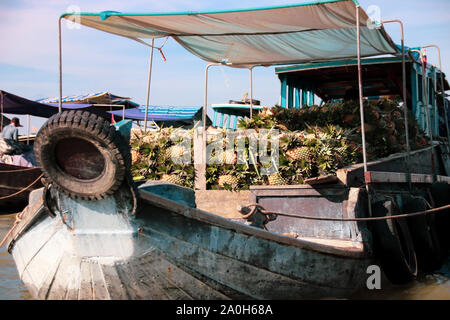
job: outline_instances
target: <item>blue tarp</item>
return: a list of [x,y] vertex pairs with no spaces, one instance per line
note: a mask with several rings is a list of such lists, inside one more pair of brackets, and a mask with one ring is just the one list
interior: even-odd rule
[[[129,97],[125,97],[119,96],[108,92],[102,91],[104,92],[99,92],[79,95],[75,95],[63,96],[61,101],[64,103],[89,104],[106,104],[123,105],[127,108],[138,107],[140,105],[132,101],[131,101]],[[59,101],[59,97],[54,97],[50,98],[42,98],[36,101],[36,102],[48,104],[57,104]]]
[[[203,107],[199,106],[149,106],[149,108],[147,120],[160,121],[191,121],[199,110]],[[138,107],[125,110],[125,118],[135,120],[145,120],[145,107]],[[123,113],[123,110],[118,110],[116,111],[109,111],[107,112],[119,117],[122,117]]]

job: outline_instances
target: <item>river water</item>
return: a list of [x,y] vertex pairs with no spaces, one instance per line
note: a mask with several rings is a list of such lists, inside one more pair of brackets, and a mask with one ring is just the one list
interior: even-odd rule
[[[356,294],[353,298],[358,299],[397,299],[420,300],[426,300],[430,299],[437,300],[450,300],[450,258],[448,258],[441,269],[432,274],[420,275],[418,279],[406,285],[390,285],[386,286],[380,290],[365,290]],[[3,245],[0,249],[0,300],[31,300],[32,298],[24,285],[20,280],[12,257]],[[0,214],[0,240],[3,238],[15,221],[15,214]]]

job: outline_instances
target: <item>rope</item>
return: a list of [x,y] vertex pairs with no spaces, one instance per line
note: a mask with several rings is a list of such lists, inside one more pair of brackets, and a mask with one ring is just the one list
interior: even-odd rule
[[312,220],[329,221],[337,221],[341,222],[352,221],[373,221],[382,220],[395,219],[416,216],[421,215],[438,212],[443,210],[450,209],[450,204],[440,207],[418,212],[413,213],[403,214],[392,216],[377,217],[357,218],[336,218],[316,217],[297,215],[288,214],[286,213],[274,212],[266,210],[261,205],[257,204],[250,204],[246,207],[253,207],[250,213],[245,215],[243,218],[249,217],[257,208],[262,214],[269,215],[276,215],[290,217],[295,218]]
[[43,174],[40,175],[40,176],[29,185],[26,187],[20,190],[19,191],[12,194],[6,196],[0,197],[0,200],[3,200],[8,198],[13,197],[29,189],[30,188],[40,180],[43,176]]
[[0,249],[6,241],[6,240],[20,222],[22,219],[23,213],[24,215],[25,210],[16,215],[16,218],[12,227],[11,228],[0,243]]
[[29,168],[13,170],[0,170],[0,173],[8,173],[21,172],[30,171],[36,169],[40,169],[37,167],[31,167]]

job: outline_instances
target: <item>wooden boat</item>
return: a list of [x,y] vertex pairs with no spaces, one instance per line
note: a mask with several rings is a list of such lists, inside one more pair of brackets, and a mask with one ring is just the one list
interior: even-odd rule
[[[112,195],[94,201],[75,199],[55,188],[47,187],[33,191],[30,195],[29,206],[18,216],[20,221],[5,239],[9,251],[16,262],[20,277],[34,297],[40,299],[286,299],[348,297],[356,291],[366,287],[368,267],[377,263],[378,258],[374,253],[373,232],[366,222],[350,221],[320,221],[297,219],[295,215],[303,214],[325,218],[345,218],[368,217],[365,189],[350,186],[360,178],[362,172],[359,165],[342,170],[340,174],[341,183],[289,186],[256,187],[238,194],[223,190],[196,191],[164,182],[147,182],[135,190],[127,178]],[[254,202],[267,209],[289,213],[294,216],[267,217],[257,211],[245,221],[243,215],[234,215],[236,206]],[[404,153],[369,164],[369,168],[388,171],[404,163]],[[430,147],[411,154],[412,163],[426,172]],[[427,184],[430,175],[424,174],[413,176],[419,187]],[[401,196],[401,187],[393,192]],[[404,185],[405,181],[392,181]],[[393,193],[392,188],[384,193]],[[445,181],[449,177],[439,176]]]
[[[420,232],[408,231],[408,225],[417,219],[398,219],[390,217],[408,209],[407,204],[418,198],[423,202],[428,192],[432,193],[437,182],[448,181],[448,144],[435,144],[425,149],[343,169],[337,175],[338,179],[317,179],[311,185],[254,187],[247,191],[233,193],[221,190],[192,190],[166,183],[147,183],[136,189],[131,182],[127,166],[130,156],[111,126],[91,115],[64,111],[49,120],[37,135],[35,151],[50,185],[31,193],[29,203],[4,240],[16,263],[21,279],[35,298],[46,299],[283,299],[346,297],[367,286],[368,267],[381,263],[384,273],[391,279],[405,281],[417,275],[419,256],[439,259],[443,250],[424,246],[420,234],[430,238],[431,221],[415,224]],[[173,16],[180,29],[169,33],[151,16],[142,15],[128,20],[142,19],[142,24],[149,22],[145,27],[119,17],[128,15],[112,11],[96,14],[79,14],[79,23],[129,37],[129,27],[133,25],[133,35],[144,37],[151,34],[151,24],[159,36],[185,33],[184,27],[195,27],[209,33],[199,33],[189,39],[213,39],[206,45],[183,43],[191,52],[194,47],[201,51],[195,53],[209,62],[218,62],[217,57],[208,54],[220,52],[223,65],[251,66],[306,61],[311,58],[299,58],[299,51],[283,52],[257,43],[278,35],[285,38],[285,30],[259,29],[252,23],[250,30],[256,46],[249,42],[247,36],[233,35],[233,45],[245,44],[250,47],[255,58],[248,54],[229,55],[230,45],[222,42],[229,29],[234,31],[237,12],[215,12],[219,16],[209,28],[198,28],[200,13],[183,16],[186,22],[179,25],[180,15],[164,15],[164,24],[169,24]],[[254,13],[277,20],[271,27],[278,25],[283,28],[284,10],[294,18],[310,16],[311,10],[322,11],[329,8],[344,15],[359,32],[373,33],[386,50],[377,50],[375,46],[364,46],[364,56],[399,52],[382,28],[360,29],[360,7],[353,2],[344,0],[288,7],[245,11],[245,16],[255,18]],[[357,49],[361,110],[362,106],[362,91],[360,46],[358,37],[355,47],[348,46],[349,53],[333,48],[322,56],[336,59],[352,58]],[[308,87],[297,88],[282,78],[285,102],[299,102],[301,88],[312,97]],[[447,209],[448,197],[438,190],[432,196],[435,210]],[[337,25],[342,25],[342,20],[336,19],[333,24],[321,26],[338,34]],[[76,153],[73,146],[89,148],[87,153]],[[58,143],[71,152],[54,152]],[[445,219],[438,223],[445,231],[449,224]],[[77,14],[67,13],[60,18],[72,19]],[[311,32],[302,25],[295,33]],[[381,218],[371,225],[365,218]],[[323,43],[336,39],[325,37]],[[422,250],[415,252],[416,242]],[[444,184],[444,192],[448,192],[448,184]],[[407,156],[411,165],[406,169]],[[232,29],[223,28],[227,22]],[[209,29],[219,32],[214,36]],[[243,23],[252,19],[239,19]],[[211,47],[215,41],[219,47]]]
[[43,187],[39,177],[41,176],[42,172],[40,168],[31,168],[0,163],[0,207],[2,208],[14,210],[22,210],[27,204],[30,191]]
[[[288,299],[347,296],[366,282],[366,267],[373,263],[373,258],[368,254],[361,237],[334,239],[307,237],[294,238],[281,233],[260,229],[195,208],[194,191],[169,184],[149,184],[140,187],[141,208],[135,217],[130,212],[131,206],[123,201],[125,189],[113,197],[94,202],[90,201],[74,200],[58,192],[52,196],[62,210],[53,217],[47,213],[43,204],[42,189],[34,191],[30,197],[30,204],[25,210],[15,232],[10,235],[7,245],[15,260],[22,280],[34,297],[42,299],[238,299],[246,298],[261,299]],[[346,206],[347,213],[351,216],[358,213],[354,211],[360,192],[356,189],[350,191],[352,203]],[[161,194],[172,194],[172,200],[162,197]]]

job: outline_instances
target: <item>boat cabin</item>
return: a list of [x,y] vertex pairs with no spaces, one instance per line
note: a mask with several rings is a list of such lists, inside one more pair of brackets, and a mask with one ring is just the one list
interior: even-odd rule
[[[322,103],[340,99],[351,100],[358,100],[358,81],[357,77],[358,67],[356,59],[299,64],[280,67],[274,69],[281,82],[281,98],[280,105],[285,108],[304,108],[318,103],[317,97],[321,99]],[[424,94],[422,64],[418,57],[410,53],[406,61],[406,71],[407,105],[417,120],[421,129],[426,132],[426,115],[424,105],[426,104],[429,111],[433,136],[446,136],[444,118],[442,110],[442,101],[439,97],[442,91],[440,78],[441,74],[446,77],[438,68],[430,64],[426,65],[426,94]],[[382,57],[380,58],[368,58],[361,61],[362,66],[363,94],[367,99],[377,99],[384,96],[402,95],[402,57]],[[444,79],[444,91],[450,89],[448,82]],[[425,96],[428,101],[424,102]],[[434,116],[439,113],[439,117]]]

